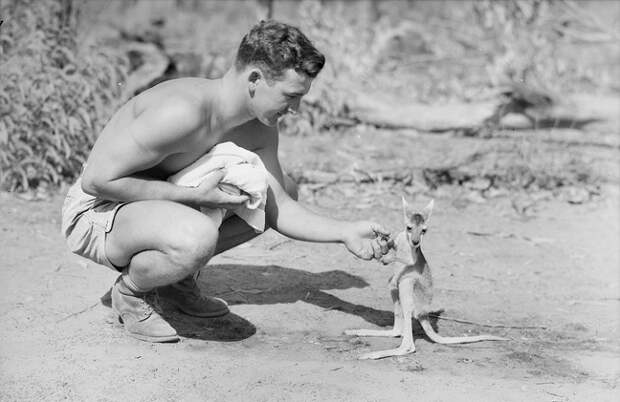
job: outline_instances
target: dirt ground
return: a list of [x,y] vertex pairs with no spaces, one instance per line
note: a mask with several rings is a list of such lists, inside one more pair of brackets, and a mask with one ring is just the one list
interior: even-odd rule
[[[342,246],[294,242],[271,231],[249,243],[214,258],[199,277],[204,292],[225,298],[231,305],[231,315],[216,319],[197,319],[184,316],[164,304],[166,315],[183,338],[178,344],[150,344],[128,337],[111,314],[107,293],[116,276],[112,271],[69,254],[59,233],[61,196],[31,202],[11,194],[0,194],[1,293],[0,399],[4,401],[46,400],[107,401],[491,401],[617,401],[620,370],[619,306],[620,227],[618,186],[607,184],[592,201],[574,206],[556,197],[538,200],[525,215],[517,213],[508,195],[478,201],[451,189],[409,190],[409,202],[422,207],[433,196],[436,206],[423,248],[435,274],[435,307],[444,310],[436,324],[441,335],[488,333],[508,337],[511,341],[454,346],[432,344],[415,325],[416,354],[377,361],[357,361],[360,353],[398,346],[398,339],[344,337],[343,330],[392,325],[391,306],[386,284],[391,268],[354,259]],[[328,142],[325,138],[282,138],[281,154],[286,166],[292,169],[304,163],[336,172],[353,159],[363,167],[429,163],[475,140],[462,139],[447,145],[439,135],[425,136],[394,132],[389,154],[384,136],[365,133]],[[384,183],[301,187],[301,199],[311,208],[334,217],[375,219],[394,231],[400,229],[400,188]],[[617,173],[617,148],[603,152],[593,147],[594,163]],[[450,317],[488,326],[448,321]],[[361,145],[374,147],[371,153]]]

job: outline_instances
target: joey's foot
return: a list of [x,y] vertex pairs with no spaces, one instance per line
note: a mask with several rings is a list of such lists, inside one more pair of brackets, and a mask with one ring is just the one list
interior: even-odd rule
[[348,330],[344,330],[344,335],[357,336],[381,337],[401,337],[401,331],[396,329],[384,330],[362,329],[352,329]]

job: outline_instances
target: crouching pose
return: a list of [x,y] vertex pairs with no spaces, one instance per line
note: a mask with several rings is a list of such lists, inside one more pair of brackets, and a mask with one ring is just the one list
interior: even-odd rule
[[[164,82],[134,97],[116,112],[100,134],[76,183],[70,189],[63,207],[62,230],[72,252],[121,272],[112,289],[112,308],[123,322],[128,335],[154,343],[178,340],[177,332],[145,300],[155,290],[185,313],[202,317],[225,315],[229,309],[224,301],[202,295],[196,285],[195,275],[213,256],[257,236],[256,230],[233,212],[249,202],[247,193],[225,191],[220,183],[226,174],[226,169],[215,170],[197,186],[182,186],[167,179],[186,168],[219,145],[229,142],[259,156],[266,172],[266,188],[264,209],[265,225],[293,239],[316,242],[340,242],[357,257],[365,259],[380,258],[388,251],[377,235],[389,235],[378,224],[367,221],[344,222],[317,215],[298,203],[295,184],[283,172],[278,159],[278,118],[296,109],[324,64],[324,57],[297,28],[279,22],[270,21],[257,24],[242,39],[234,64],[221,79],[183,78]],[[215,220],[212,214],[203,213],[206,208],[228,211]]]

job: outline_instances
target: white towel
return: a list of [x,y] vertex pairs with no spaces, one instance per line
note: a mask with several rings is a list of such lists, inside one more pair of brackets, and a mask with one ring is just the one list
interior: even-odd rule
[[[267,196],[267,171],[259,156],[252,152],[238,146],[232,142],[225,142],[215,146],[207,153],[190,165],[168,178],[169,182],[182,186],[197,187],[212,173],[226,167],[226,173],[220,182],[220,187],[225,191],[236,190],[241,190],[249,194],[250,198],[245,204],[233,212],[249,224],[256,232],[263,232],[265,224],[265,207]],[[221,208],[204,208],[200,211],[213,218],[219,228],[227,210]]]

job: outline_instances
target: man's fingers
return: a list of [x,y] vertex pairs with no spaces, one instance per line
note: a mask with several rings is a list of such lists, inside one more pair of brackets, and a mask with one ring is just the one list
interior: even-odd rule
[[389,241],[384,239],[379,239],[378,242],[380,246],[381,252],[382,254],[386,254],[389,250]]
[[233,204],[242,204],[249,200],[251,198],[247,195],[231,195],[225,192],[221,192],[226,195],[225,196],[222,201],[224,202],[222,203]]
[[211,187],[215,187],[221,180],[225,175],[226,173],[225,169],[219,169],[208,174],[204,180],[202,181],[201,186],[205,185]]
[[373,239],[370,243],[371,246],[373,250],[373,255],[375,259],[379,259],[383,255],[381,247],[377,239]]
[[388,231],[380,225],[375,223],[372,223],[371,226],[372,229],[375,234],[379,235],[388,236],[390,235],[389,231]]
[[364,260],[368,260],[372,259],[373,255],[371,251],[366,248],[362,247],[355,253],[354,254],[358,257]]

